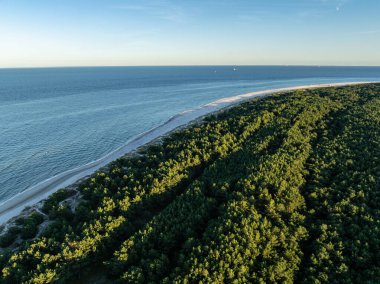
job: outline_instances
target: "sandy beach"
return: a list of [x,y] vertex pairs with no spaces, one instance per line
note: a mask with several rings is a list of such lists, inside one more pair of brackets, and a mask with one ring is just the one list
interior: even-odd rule
[[375,82],[347,82],[341,83],[310,85],[297,86],[284,88],[263,90],[220,99],[197,108],[186,111],[176,115],[171,118],[165,123],[157,127],[139,135],[129,141],[123,146],[100,159],[79,167],[62,173],[40,183],[4,202],[0,206],[0,224],[5,223],[12,218],[20,214],[25,207],[34,205],[47,197],[59,189],[66,187],[87,176],[92,174],[116,159],[123,156],[128,153],[135,150],[145,144],[181,126],[183,126],[205,115],[246,100],[267,95],[303,89],[312,89],[324,87],[333,87],[371,83]]

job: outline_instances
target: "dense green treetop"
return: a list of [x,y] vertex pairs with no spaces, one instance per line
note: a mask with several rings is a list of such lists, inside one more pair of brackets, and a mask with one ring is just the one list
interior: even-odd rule
[[[207,117],[200,122],[166,136],[163,141],[143,148],[136,154],[118,159],[107,168],[96,173],[79,185],[78,192],[63,189],[52,195],[45,203],[41,212],[18,221],[18,225],[0,238],[0,246],[5,247],[1,255],[2,283],[89,283],[96,281],[126,283],[380,283],[380,84],[368,84],[355,86],[294,91],[245,102]],[[66,200],[76,194],[81,194],[81,202],[74,206]],[[37,228],[44,221],[46,228],[37,233]],[[12,245],[17,237],[22,242],[18,246]]]

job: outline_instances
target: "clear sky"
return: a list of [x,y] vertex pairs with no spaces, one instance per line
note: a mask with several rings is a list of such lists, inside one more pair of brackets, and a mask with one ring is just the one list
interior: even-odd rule
[[53,0],[0,0],[0,67],[59,66],[127,65],[282,65],[380,65],[380,0],[182,0]]

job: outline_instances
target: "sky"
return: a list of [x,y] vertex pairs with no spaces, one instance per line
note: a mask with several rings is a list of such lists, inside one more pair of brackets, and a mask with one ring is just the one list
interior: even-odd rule
[[178,65],[366,65],[380,66],[380,0],[176,0],[0,0],[0,67],[94,66]]

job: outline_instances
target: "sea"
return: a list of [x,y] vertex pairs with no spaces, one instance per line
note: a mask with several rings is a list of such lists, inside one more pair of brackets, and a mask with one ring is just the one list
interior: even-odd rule
[[0,69],[0,204],[35,185],[56,175],[99,159],[125,144],[138,135],[164,123],[176,114],[196,108],[219,99],[261,90],[311,84],[366,81],[380,81],[380,67],[336,67],[274,66],[175,66],[171,67],[89,67]]

